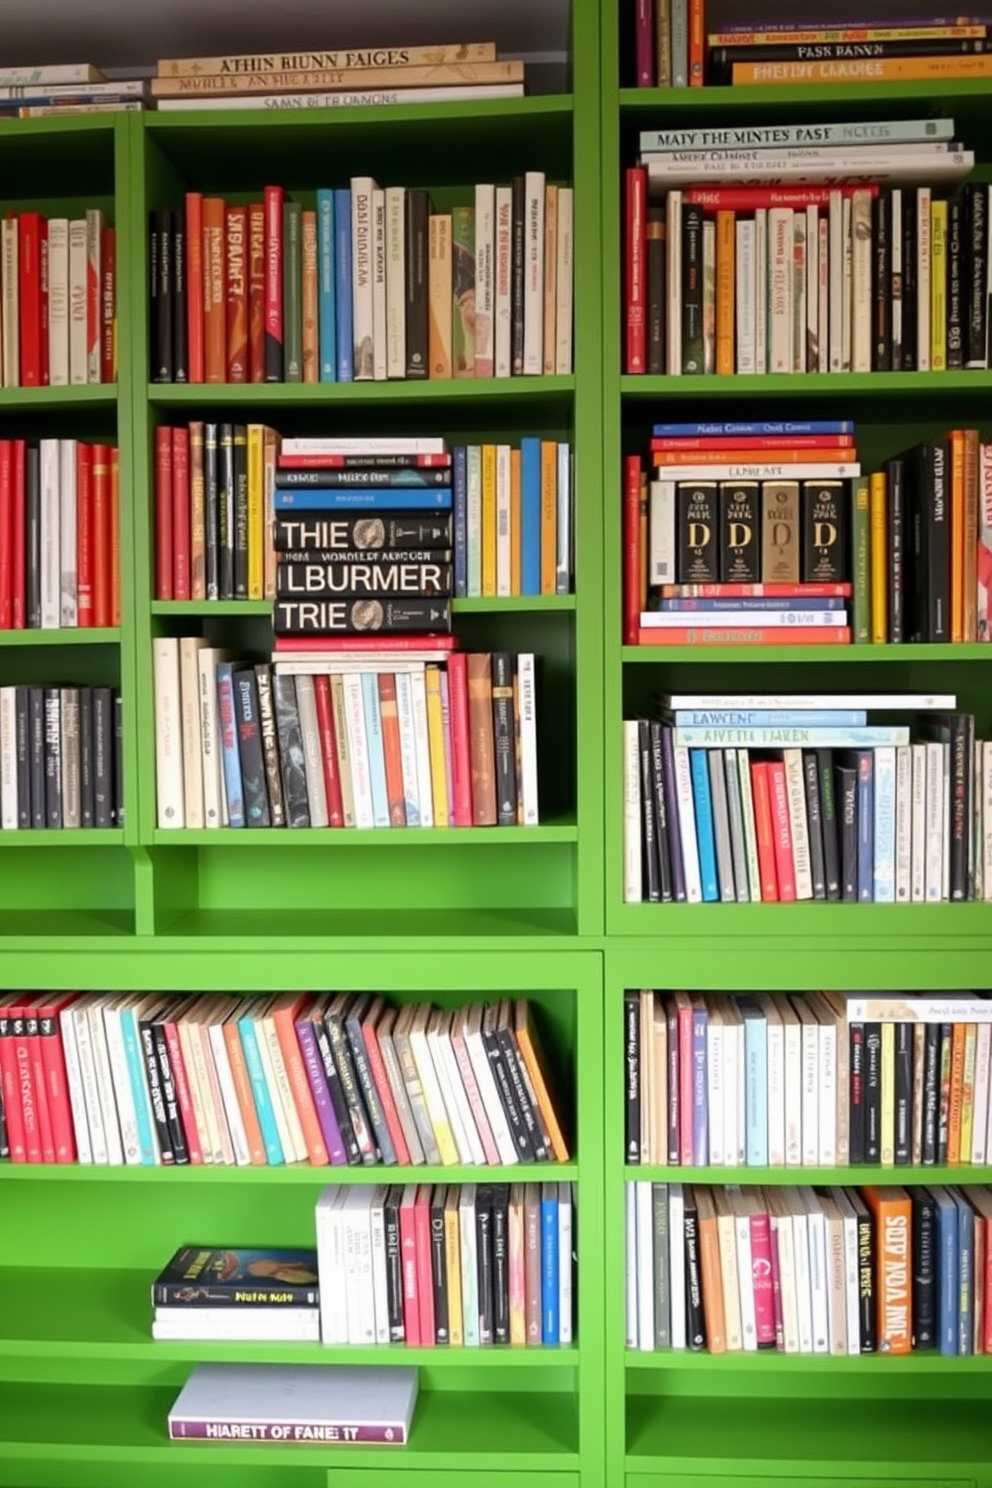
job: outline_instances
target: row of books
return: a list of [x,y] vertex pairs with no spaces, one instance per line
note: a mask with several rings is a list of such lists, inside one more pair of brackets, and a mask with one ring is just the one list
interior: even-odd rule
[[90,444],[72,439],[44,438],[35,444],[22,439],[0,438],[0,630],[107,627],[120,625],[120,515],[118,450],[115,446]]
[[0,1059],[6,1139],[11,1162],[112,1165],[275,1165],[310,1161],[311,1165],[506,1165],[568,1161],[568,1156],[531,1007],[524,998],[443,1010],[424,1002],[393,1008],[378,993],[286,993],[253,998],[224,995],[45,993],[33,998],[15,992],[0,998]]
[[102,208],[91,208],[79,219],[50,218],[36,211],[6,214],[0,224],[0,387],[25,387],[109,383],[117,380],[116,229],[106,224]]
[[423,651],[277,652],[275,664],[233,661],[200,637],[160,637],[153,642],[156,734],[157,821],[160,828],[281,827],[401,828],[539,825],[535,666],[534,654]]
[[992,1190],[986,1187],[758,1188],[731,1188],[640,1182],[626,1185],[626,1341],[629,1348],[647,1352],[679,1348],[716,1354],[774,1349],[788,1354],[901,1355],[933,1349],[950,1358],[992,1353]]
[[839,699],[831,699],[820,723],[805,722],[795,710],[721,710],[703,724],[686,724],[663,702],[660,720],[643,718],[624,721],[624,902],[783,902],[827,899],[853,903],[935,903],[992,899],[992,741],[975,740],[973,716],[959,711],[920,716],[915,726],[844,724]]
[[510,186],[477,185],[471,203],[435,213],[428,190],[400,187],[381,188],[371,176],[353,177],[348,188],[316,190],[312,206],[287,197],[282,186],[266,186],[260,203],[232,205],[217,197],[187,192],[184,209],[152,211],[149,228],[151,378],[160,383],[319,382],[497,376],[572,372],[573,189],[547,183],[543,171],[515,176]]
[[981,995],[859,996],[830,992],[731,997],[645,989],[624,994],[625,1161],[632,1165],[782,1167],[981,1165],[992,1157],[989,1095],[992,1081],[992,1000]]
[[[988,368],[990,359],[990,187],[982,182],[947,196],[933,167],[911,173],[904,184],[880,188],[876,180],[905,179],[874,164],[862,185],[825,184],[856,173],[844,162],[833,176],[806,160],[817,151],[797,148],[795,174],[774,165],[781,153],[769,149],[673,152],[641,155],[652,162],[626,171],[625,288],[625,371],[667,375],[933,371]],[[664,195],[661,203],[649,204],[649,195]],[[969,152],[947,158],[971,161]]]
[[124,814],[121,695],[116,689],[100,686],[23,686],[0,686],[0,828],[4,830],[112,828],[123,826]]

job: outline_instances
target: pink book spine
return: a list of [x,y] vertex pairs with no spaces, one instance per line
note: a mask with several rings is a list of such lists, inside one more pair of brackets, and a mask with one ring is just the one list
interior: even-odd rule
[[164,1026],[164,1033],[175,1084],[181,1120],[191,1165],[203,1165],[203,1153],[200,1145],[190,1087],[177,1028],[175,1022],[167,1022]]
[[784,1351],[784,1324],[783,1320],[781,1286],[778,1258],[778,1221],[776,1216],[770,1214],[769,1219],[770,1249],[773,1311],[776,1349],[780,1352]]
[[654,9],[653,0],[637,0],[635,39],[637,87],[653,87],[655,82],[654,69]]
[[37,1031],[38,1023],[37,1015],[32,1012],[32,1027],[34,1031],[29,1034],[28,1041],[32,1079],[38,1114],[38,1124],[41,1148],[41,1161],[46,1164],[54,1164],[56,1160],[52,1121],[48,1103],[45,1073],[42,1054],[42,1041]]
[[404,1194],[404,1199],[399,1211],[403,1301],[404,1335],[405,1344],[410,1347],[419,1346],[421,1342],[417,1260],[417,1249],[413,1201],[407,1197],[413,1191],[408,1189]]
[[681,1166],[693,1166],[693,1070],[692,1033],[693,1015],[691,1006],[679,1009],[678,1021],[679,1079],[679,1161]]
[[452,757],[454,826],[472,826],[471,773],[469,743],[470,737],[466,661],[464,653],[453,652],[447,664],[451,750]]
[[776,761],[769,764],[769,772],[775,853],[779,898],[783,902],[795,901],[797,897],[785,770],[784,764]]
[[777,1337],[775,1291],[773,1272],[770,1218],[766,1212],[750,1215],[750,1230],[752,1261],[752,1274],[755,1309],[757,1343],[759,1347],[774,1343]]
[[486,1162],[491,1166],[498,1166],[500,1162],[499,1153],[494,1140],[474,1074],[462,1030],[452,1027],[452,1044],[475,1124],[486,1158]]
[[420,1341],[421,1346],[432,1346],[436,1343],[431,1253],[430,1212],[430,1198],[431,1190],[429,1185],[418,1185],[414,1210],[416,1266],[417,1270],[417,1285],[419,1297]]

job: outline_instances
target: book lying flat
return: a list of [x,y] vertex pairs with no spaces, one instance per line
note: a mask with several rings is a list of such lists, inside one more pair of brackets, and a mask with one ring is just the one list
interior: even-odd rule
[[177,1307],[157,1307],[152,1324],[152,1336],[154,1340],[209,1341],[264,1341],[319,1342],[319,1309],[315,1307],[252,1307],[241,1310],[231,1307]]
[[169,1413],[168,1426],[170,1439],[329,1444],[406,1444],[419,1384],[418,1370],[408,1367],[352,1367],[325,1365],[202,1364],[195,1367]]
[[298,1249],[258,1249],[185,1246],[178,1250],[152,1285],[152,1301],[156,1307],[315,1307],[318,1303],[318,1276],[316,1250]]

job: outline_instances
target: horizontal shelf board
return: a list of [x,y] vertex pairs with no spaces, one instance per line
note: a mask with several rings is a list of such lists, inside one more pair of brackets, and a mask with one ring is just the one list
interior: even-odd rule
[[226,942],[233,937],[248,949],[266,940],[273,949],[307,940],[313,948],[372,948],[400,950],[407,946],[425,948],[435,943],[445,948],[456,948],[459,941],[473,942],[486,937],[507,946],[518,940],[527,946],[554,938],[576,936],[576,916],[570,908],[508,908],[433,910],[403,909],[323,911],[281,911],[195,910],[181,916],[158,933],[161,943],[174,950],[216,939]]
[[76,829],[33,829],[0,831],[0,848],[22,848],[26,849],[42,847],[77,848],[124,845],[124,832],[122,828],[80,828]]
[[[128,1387],[8,1384],[0,1386],[0,1455],[6,1465],[43,1456],[50,1461],[133,1463],[138,1468],[155,1465],[177,1468],[178,1459],[195,1464],[314,1468],[349,1462],[371,1467],[397,1466],[397,1449],[365,1446],[291,1446],[185,1442],[179,1448],[167,1439],[167,1416],[179,1390],[176,1385]],[[402,1450],[402,1463],[411,1467],[515,1470],[578,1469],[578,1405],[574,1395],[548,1392],[489,1392],[481,1381],[479,1390],[422,1390],[416,1403],[409,1442]]]
[[[521,596],[453,598],[452,609],[455,614],[475,613],[490,614],[536,612],[563,612],[574,611],[576,607],[576,595],[549,595],[545,596]],[[271,616],[273,604],[271,600],[156,600],[151,603],[151,614],[158,616],[203,616],[220,615]],[[0,644],[7,633],[0,631]]]
[[[165,137],[191,127],[205,134],[276,132],[286,134],[286,148],[292,148],[292,132],[312,130],[314,126],[359,130],[375,125],[436,121],[441,124],[462,120],[488,120],[494,127],[502,120],[541,120],[566,117],[572,113],[573,100],[569,93],[497,99],[488,99],[468,96],[464,100],[334,109],[234,110],[197,110],[193,101],[189,109],[150,113],[145,116],[145,127],[149,135]],[[250,139],[244,138],[244,146],[250,149]]]
[[[0,415],[6,411],[35,412],[71,410],[81,407],[116,407],[118,390],[116,384],[94,384],[92,385],[1,388],[0,393]],[[2,126],[0,126],[0,139],[2,139]],[[63,122],[54,120],[38,122]]]
[[65,133],[107,133],[113,130],[120,115],[107,113],[89,115],[57,115],[15,120],[0,119],[0,141],[6,136],[40,136]]
[[446,846],[485,845],[494,846],[525,843],[562,843],[578,841],[578,828],[574,821],[548,822],[536,827],[413,828],[344,829],[336,828],[230,828],[183,830],[156,829],[151,836],[155,846],[228,846],[246,844],[264,847],[283,847],[296,844],[331,850],[377,846]]
[[704,1351],[670,1350],[642,1353],[627,1349],[625,1356],[626,1369],[634,1371],[651,1370],[731,1374],[740,1371],[776,1374],[793,1372],[856,1375],[890,1371],[897,1378],[906,1374],[957,1373],[992,1373],[992,1360],[989,1356],[945,1357],[934,1349],[897,1357],[879,1353],[853,1356],[790,1354],[767,1349],[711,1355]]
[[118,627],[96,628],[77,628],[0,630],[0,649],[47,646],[58,647],[69,645],[96,645],[119,644],[122,632]]
[[662,1165],[628,1166],[624,1168],[624,1180],[653,1182],[785,1186],[809,1185],[828,1186],[870,1186],[882,1183],[908,1186],[941,1184],[987,1184],[992,1182],[992,1165],[976,1166],[906,1166],[792,1167],[759,1168],[737,1167],[670,1167]]
[[[89,949],[94,940],[104,939],[110,942],[134,942],[134,917],[132,911],[109,909],[82,910],[59,908],[48,910],[0,909],[0,950],[39,949],[39,942],[44,942],[47,948],[74,946]],[[53,832],[47,833],[11,833],[10,837],[23,839],[34,836],[60,840],[53,845],[63,846],[61,839],[69,835],[78,846],[92,845],[84,840],[88,832]],[[122,843],[122,836],[114,839]]]
[[233,615],[252,616],[258,615],[271,617],[273,605],[272,600],[153,600],[150,607],[153,616],[229,616]]
[[958,942],[967,937],[977,937],[992,943],[992,902],[894,905],[869,903],[807,902],[798,903],[704,904],[627,904],[617,907],[615,933],[630,935],[732,936],[737,937],[762,936],[778,939],[844,936],[850,940],[884,941],[887,935],[898,939],[900,945],[909,940],[941,939]]
[[855,105],[865,103],[874,105],[916,102],[932,105],[970,99],[982,105],[992,101],[992,79],[938,79],[855,83],[804,83],[771,85],[707,87],[695,89],[656,88],[652,89],[624,88],[619,90],[619,104],[624,114],[637,115],[662,109],[668,112],[683,111],[707,119],[710,114],[731,113],[735,118],[753,111],[766,111],[771,106]]
[[561,612],[574,611],[576,607],[576,595],[561,595],[454,598],[452,605],[454,614],[477,613],[485,614],[492,613],[549,612]]
[[575,1369],[579,1360],[577,1348],[484,1348],[326,1347],[320,1343],[216,1341],[155,1341],[151,1336],[153,1273],[135,1270],[0,1267],[0,1359],[24,1358],[126,1360],[257,1361],[383,1364],[410,1364],[470,1366],[545,1366],[551,1362]]
[[[696,646],[678,645],[624,646],[621,653],[623,661],[637,663],[652,662],[726,663],[819,662],[870,664],[921,661],[973,661],[992,663],[992,643],[952,644],[909,643],[898,645],[810,645]],[[686,614],[687,623],[702,625],[694,616]]]
[[577,1164],[544,1163],[494,1167],[458,1166],[314,1166],[310,1164],[242,1166],[187,1165],[177,1166],[129,1166],[28,1164],[3,1162],[0,1167],[3,1182],[90,1182],[136,1184],[152,1183],[211,1186],[215,1183],[262,1185],[308,1184],[375,1185],[409,1172],[420,1183],[443,1183],[576,1181],[580,1173]]
[[148,397],[151,404],[168,407],[233,407],[272,406],[307,407],[328,405],[429,403],[437,404],[479,401],[508,402],[547,400],[569,396],[574,392],[575,378],[570,374],[559,376],[523,376],[487,379],[449,379],[413,381],[331,383],[315,384],[289,383],[248,384],[148,384]]
[[680,399],[699,401],[731,399],[736,402],[773,396],[801,399],[831,398],[841,406],[848,397],[856,396],[860,400],[874,396],[945,395],[971,395],[980,400],[987,399],[992,391],[992,371],[950,371],[943,373],[865,373],[734,375],[677,376],[657,375],[625,375],[620,378],[621,393],[628,399],[663,399],[667,402]]

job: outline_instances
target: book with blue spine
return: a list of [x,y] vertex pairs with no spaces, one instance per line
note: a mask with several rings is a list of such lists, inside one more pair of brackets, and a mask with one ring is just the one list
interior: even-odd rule
[[[719,900],[719,891],[714,841],[712,805],[706,750],[702,748],[690,748],[689,753],[693,800],[703,902],[715,902]],[[683,744],[676,728],[673,742],[677,748]]]
[[691,1052],[692,1060],[692,1142],[693,1164],[697,1166],[707,1166],[709,1150],[707,1058],[708,1014],[702,998],[697,995],[692,998]]
[[896,774],[895,749],[891,747],[879,747],[874,750],[874,835],[873,900],[878,903],[895,903],[896,811]]
[[945,1356],[957,1356],[959,1337],[959,1274],[958,1207],[952,1194],[946,1187],[930,1186],[930,1193],[937,1207],[937,1334],[940,1353]]
[[334,191],[335,266],[336,337],[337,353],[337,381],[348,382],[353,381],[353,336],[351,195],[350,188],[339,188]]
[[453,476],[452,493],[454,528],[454,595],[459,598],[468,596],[467,496],[467,452],[465,446],[455,446],[452,455],[452,468]]
[[975,1282],[974,1211],[964,1194],[958,1188],[950,1190],[956,1204],[958,1216],[958,1247],[959,1265],[958,1288],[958,1356],[970,1356],[974,1351],[974,1288]]
[[866,726],[867,712],[859,710],[818,710],[706,709],[678,709],[665,717],[672,717],[677,727],[757,728],[858,728]]
[[390,827],[389,805],[385,769],[385,762],[382,723],[377,673],[362,672],[361,677],[373,814],[373,826],[378,827]]
[[423,488],[383,489],[372,487],[341,486],[333,488],[319,488],[277,489],[274,493],[274,509],[277,513],[284,511],[333,511],[359,508],[390,512],[415,510],[432,511],[450,511],[452,504],[452,488]]
[[245,1059],[245,1063],[257,1113],[268,1165],[281,1165],[284,1161],[284,1154],[258,1046],[255,1024],[250,1013],[246,1011],[238,1020],[238,1030]]
[[652,426],[652,436],[656,438],[703,437],[735,437],[752,438],[854,434],[854,421],[822,421],[759,421],[743,422],[663,423]]
[[536,437],[523,437],[521,441],[521,593],[526,596],[538,596],[541,591],[541,440]]
[[542,1345],[555,1345],[559,1343],[559,1238],[557,1183],[546,1182],[541,1185],[541,1297]]
[[821,613],[844,611],[848,602],[842,598],[788,598],[764,597],[721,598],[664,598],[655,606],[659,613],[696,614],[703,615],[739,611],[752,612],[757,614],[769,612],[795,613],[804,611]]
[[319,382],[329,383],[338,381],[338,350],[336,324],[334,195],[333,189],[322,188],[317,191],[318,243],[318,320]]
[[126,1064],[134,1098],[138,1144],[142,1166],[155,1166],[157,1161],[157,1146],[149,1109],[145,1067],[140,1042],[136,1008],[133,1004],[120,1008],[120,1023]]
[[767,1019],[756,1001],[750,997],[741,997],[737,1004],[744,1021],[745,1057],[745,1126],[746,1164],[750,1167],[768,1167],[768,1083],[767,1060]]
[[[244,803],[240,756],[237,736],[235,694],[233,675],[236,663],[228,661],[219,661],[216,668],[216,680],[218,699],[218,711],[221,722],[221,740],[225,787],[228,812],[228,825],[233,828],[243,828],[245,824]],[[230,727],[225,726],[225,719],[231,720]]]
[[735,727],[731,728],[675,726],[674,745],[692,748],[742,747],[755,749],[806,748],[832,748],[865,751],[885,747],[895,747],[909,743],[909,727],[900,725],[871,725],[861,728],[812,728],[801,725],[790,727]]

